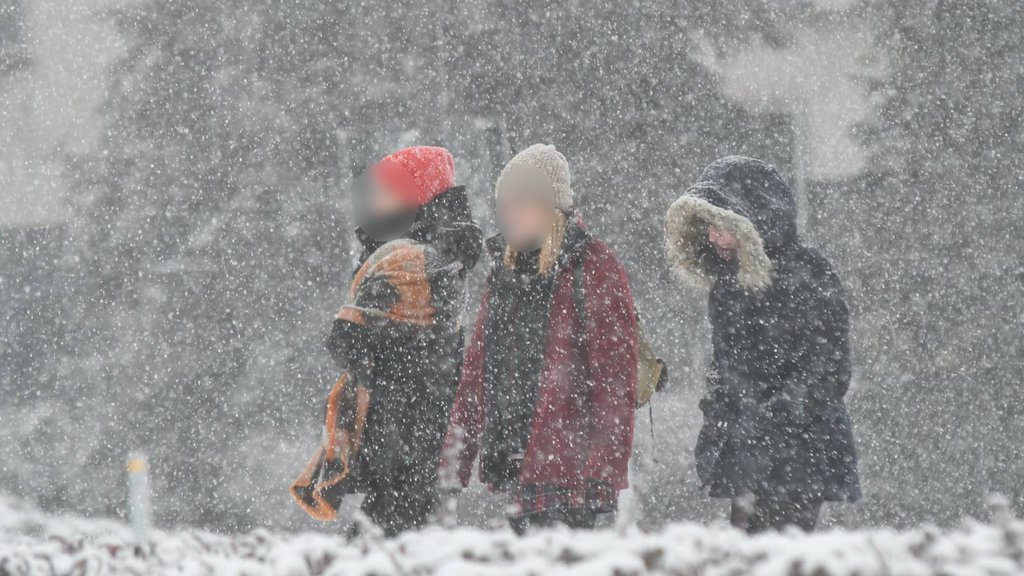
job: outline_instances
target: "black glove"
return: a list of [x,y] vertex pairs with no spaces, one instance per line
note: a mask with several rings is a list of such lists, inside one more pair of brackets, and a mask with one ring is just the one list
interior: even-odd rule
[[617,495],[616,491],[610,483],[601,480],[591,479],[586,479],[585,493],[586,507],[598,514],[602,514],[614,512],[616,508]]
[[358,371],[370,362],[372,358],[373,348],[372,343],[373,339],[371,331],[364,327],[345,320],[335,319],[331,333],[325,343],[326,347],[337,367],[341,370],[351,369]]
[[727,418],[727,408],[721,400],[705,397],[699,401],[698,405],[704,417],[704,422],[723,429],[731,418]]

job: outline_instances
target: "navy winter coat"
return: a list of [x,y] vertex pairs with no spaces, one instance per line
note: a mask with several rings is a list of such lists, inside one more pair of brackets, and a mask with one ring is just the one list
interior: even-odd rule
[[[706,397],[699,403],[705,418],[696,449],[697,472],[713,497],[733,497],[746,493],[796,493],[828,500],[856,500],[861,496],[850,417],[843,399],[850,382],[849,318],[841,284],[827,260],[816,250],[804,245],[797,234],[795,201],[791,190],[772,166],[752,158],[727,157],[710,164],[697,183],[670,208],[667,221],[669,254],[678,272],[710,283],[709,316],[712,328],[713,352]],[[739,242],[735,261],[723,261],[706,240],[709,225],[732,232]]]

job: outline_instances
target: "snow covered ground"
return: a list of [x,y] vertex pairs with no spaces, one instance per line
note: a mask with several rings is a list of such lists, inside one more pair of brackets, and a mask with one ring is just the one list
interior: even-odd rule
[[150,545],[140,549],[131,544],[130,530],[118,522],[48,516],[0,497],[0,576],[45,575],[149,575],[154,574],[251,576],[262,575],[301,576],[433,575],[477,576],[498,575],[763,575],[767,576],[974,575],[1024,575],[1024,521],[1006,519],[992,524],[969,522],[950,530],[830,532],[812,535],[774,534],[751,538],[727,528],[680,524],[655,533],[603,531],[590,533],[550,531],[519,539],[507,531],[450,530],[432,529],[387,542],[370,536],[350,543],[339,537],[321,534],[273,534],[266,531],[228,537],[194,530],[155,534]]

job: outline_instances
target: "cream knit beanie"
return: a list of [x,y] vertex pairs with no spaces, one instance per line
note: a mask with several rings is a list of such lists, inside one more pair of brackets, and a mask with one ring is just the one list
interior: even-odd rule
[[571,185],[571,179],[568,162],[565,158],[553,145],[545,144],[534,144],[517,154],[508,162],[499,175],[495,187],[495,193],[500,195],[503,178],[512,170],[518,167],[527,166],[540,172],[551,186],[555,207],[565,212],[572,212],[574,205],[574,195]]

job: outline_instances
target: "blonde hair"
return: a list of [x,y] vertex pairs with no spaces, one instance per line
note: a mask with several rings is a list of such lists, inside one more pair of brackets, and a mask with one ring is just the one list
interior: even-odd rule
[[[548,274],[553,268],[560,254],[563,240],[566,232],[567,220],[566,214],[560,210],[556,209],[555,214],[551,228],[541,247],[538,262],[538,275],[543,276]],[[503,257],[503,264],[509,269],[514,269],[519,252],[507,245]]]

